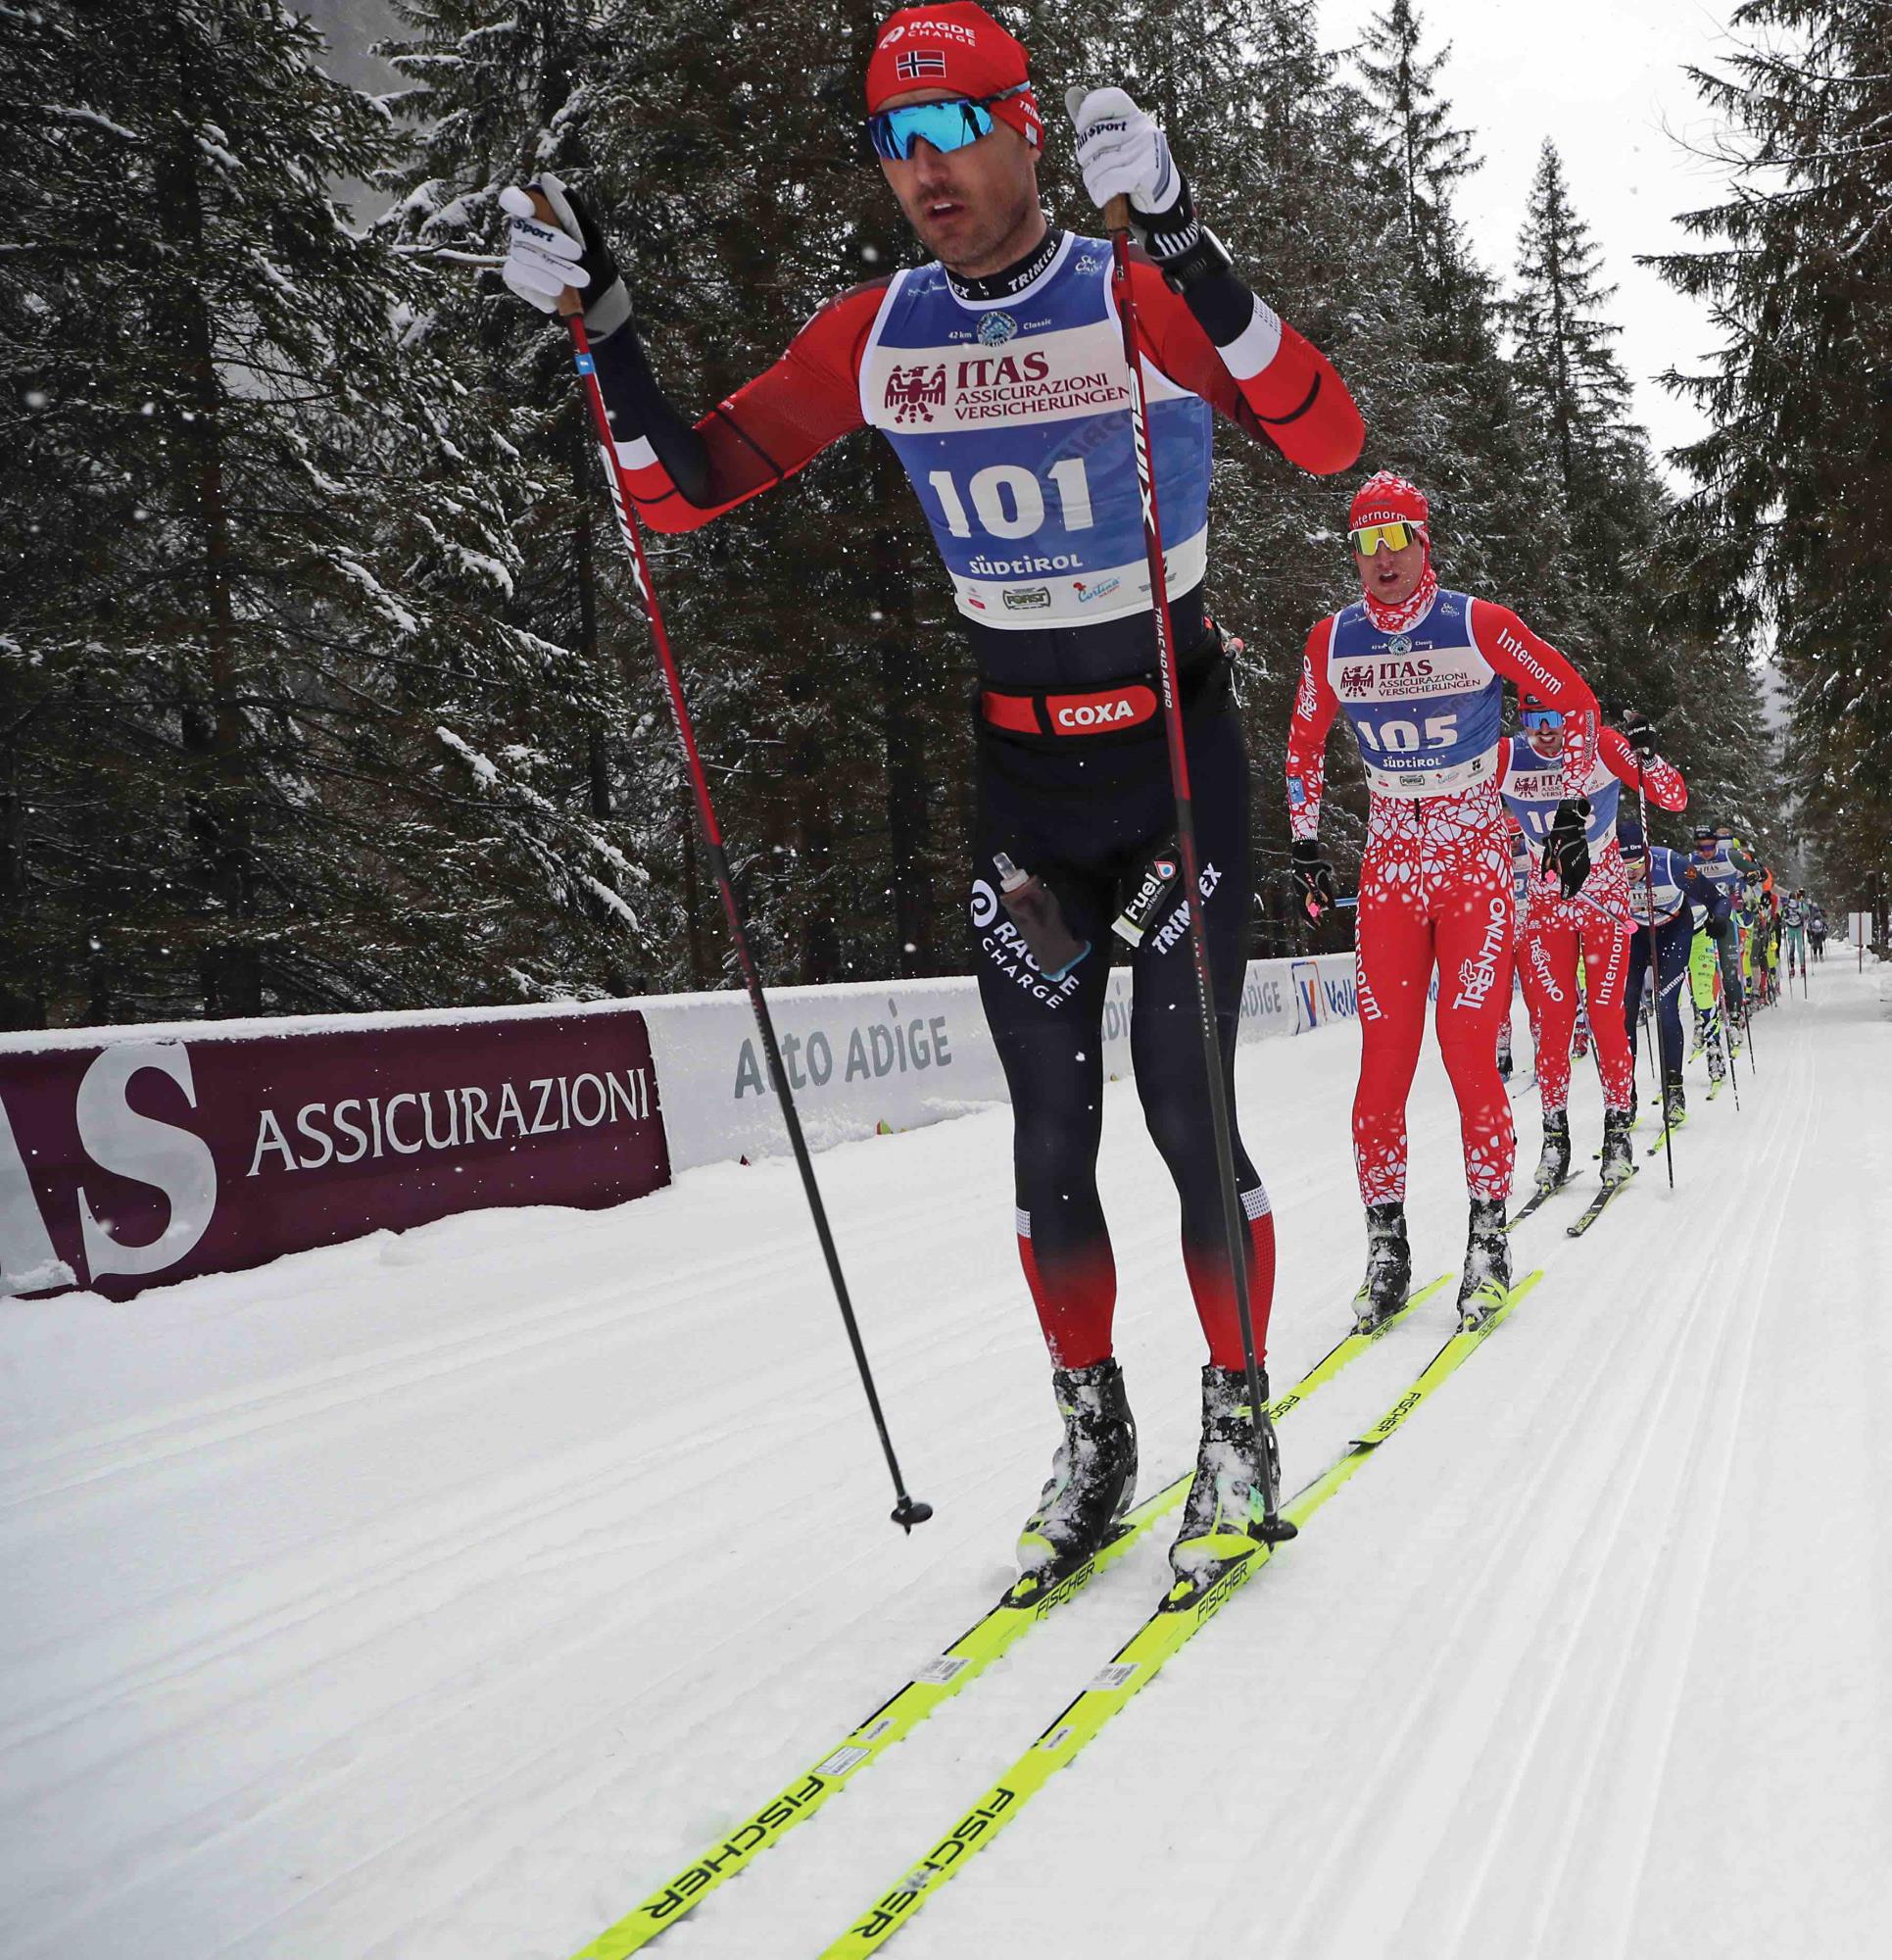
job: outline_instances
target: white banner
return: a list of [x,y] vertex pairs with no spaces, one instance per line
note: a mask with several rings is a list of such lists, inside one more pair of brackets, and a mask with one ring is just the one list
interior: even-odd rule
[[[850,1139],[922,1126],[1006,1100],[1006,1088],[971,975],[925,981],[770,989],[768,997],[785,1065],[810,1150],[820,1150]],[[649,1028],[673,1171],[788,1149],[761,1045],[745,995],[720,993],[641,1002]],[[1239,1040],[1298,1033],[1355,1013],[1352,955],[1250,962],[1244,983]],[[1104,1067],[1108,1080],[1131,1076],[1132,969],[1118,965],[1109,976],[1102,1021]]]

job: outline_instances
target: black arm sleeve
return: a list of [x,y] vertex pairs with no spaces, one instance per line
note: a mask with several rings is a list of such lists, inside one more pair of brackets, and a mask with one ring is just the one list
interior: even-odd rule
[[1229,346],[1248,327],[1254,316],[1254,295],[1233,270],[1225,269],[1188,283],[1183,294],[1189,311],[1212,342],[1219,347]]
[[716,502],[711,486],[711,464],[702,436],[669,402],[650,366],[633,323],[628,323],[593,349],[598,376],[614,437],[625,445],[645,437],[681,495],[689,502],[704,508]]

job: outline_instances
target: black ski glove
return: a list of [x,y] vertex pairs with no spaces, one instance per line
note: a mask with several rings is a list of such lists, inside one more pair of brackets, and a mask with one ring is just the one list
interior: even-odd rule
[[1332,864],[1321,858],[1318,841],[1303,838],[1292,845],[1291,866],[1309,918],[1316,922],[1337,904]]
[[1658,748],[1658,731],[1653,723],[1639,717],[1630,721],[1625,721],[1624,732],[1625,738],[1638,757],[1645,762],[1656,756]]
[[1576,898],[1589,874],[1591,862],[1586,837],[1586,823],[1592,809],[1586,797],[1561,800],[1546,834],[1545,853],[1547,862],[1555,866],[1561,881],[1562,896],[1567,900]]
[[1728,917],[1710,917],[1706,929],[1709,936],[1718,942],[1725,941],[1729,935],[1731,923]]

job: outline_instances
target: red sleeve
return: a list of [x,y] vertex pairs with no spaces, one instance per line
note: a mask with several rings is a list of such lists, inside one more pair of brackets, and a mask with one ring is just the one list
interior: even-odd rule
[[884,279],[843,295],[816,313],[773,366],[696,424],[710,459],[710,503],[699,506],[684,498],[647,441],[618,446],[638,515],[656,532],[691,531],[794,474],[824,448],[864,424],[859,402],[858,374],[862,352],[890,281]]
[[1314,474],[1331,474],[1348,468],[1359,457],[1364,441],[1364,422],[1342,380],[1326,357],[1259,301],[1251,327],[1227,349],[1218,349],[1153,262],[1134,256],[1131,270],[1140,335],[1153,365],[1178,385],[1198,396],[1250,434],[1265,437],[1291,462]]
[[1328,678],[1328,656],[1334,614],[1315,622],[1304,648],[1302,674],[1290,718],[1286,765],[1290,832],[1295,841],[1317,837],[1323,797],[1326,741],[1339,703]]
[[1579,798],[1595,764],[1600,712],[1595,696],[1566,658],[1522,621],[1509,608],[1476,597],[1469,612],[1473,643],[1494,670],[1517,685],[1521,694],[1564,714],[1563,786],[1566,798]]
[[1598,754],[1620,782],[1630,788],[1642,787],[1650,801],[1666,811],[1678,812],[1687,807],[1686,783],[1680,771],[1658,755],[1643,762],[1625,737],[1615,729],[1604,728],[1598,740]]

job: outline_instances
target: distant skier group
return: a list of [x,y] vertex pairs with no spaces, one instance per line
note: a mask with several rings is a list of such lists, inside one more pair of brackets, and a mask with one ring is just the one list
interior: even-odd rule
[[[643,524],[689,531],[786,480],[833,441],[872,425],[895,447],[931,527],[979,673],[969,914],[983,1003],[1012,1094],[1017,1250],[1047,1347],[1064,1436],[1018,1547],[1024,1586],[1052,1584],[1104,1544],[1136,1494],[1137,1431],[1111,1337],[1118,1281],[1094,1175],[1103,1110],[1101,1028],[1112,928],[1132,946],[1134,1071],[1146,1121],[1180,1195],[1183,1259],[1207,1345],[1198,1463],[1171,1561],[1185,1586],[1253,1543],[1274,1487],[1273,1431],[1250,1398],[1189,957],[1165,919],[1186,917],[1144,528],[1110,246],[1047,222],[1036,179],[1045,133],[1021,44],[969,0],[895,12],[867,64],[868,133],[888,183],[932,262],[875,278],[820,309],[775,365],[695,422],[675,410],[653,371],[602,226],[557,178],[539,179],[540,216],[515,192],[506,281],[546,312],[578,291],[624,484]],[[1371,791],[1355,942],[1362,1057],[1351,1127],[1369,1248],[1354,1324],[1369,1334],[1409,1297],[1406,1104],[1436,973],[1435,1033],[1458,1105],[1471,1216],[1457,1310],[1471,1330],[1507,1301],[1515,1137],[1507,1075],[1514,973],[1526,1000],[1544,1124],[1537,1189],[1569,1179],[1571,1052],[1584,1014],[1605,1100],[1601,1179],[1607,1189],[1630,1176],[1637,1019],[1653,969],[1665,1122],[1684,1118],[1682,983],[1718,1088],[1754,1004],[1771,998],[1780,933],[1790,966],[1822,956],[1824,920],[1798,891],[1785,901],[1728,825],[1698,825],[1689,853],[1650,845],[1647,810],[1682,811],[1688,788],[1633,708],[1606,717],[1574,664],[1502,603],[1439,583],[1428,497],[1384,468],[1354,493],[1345,526],[1360,596],[1308,633],[1287,740],[1286,785],[1294,877],[1312,915],[1336,904],[1334,869],[1320,851],[1325,741],[1337,714],[1352,732]],[[1067,92],[1085,188],[1100,208],[1125,198],[1138,244],[1129,270],[1201,866],[1196,893],[1230,1098],[1250,893],[1249,768],[1231,687],[1232,642],[1205,610],[1214,413],[1317,475],[1349,469],[1366,442],[1361,416],[1334,367],[1250,290],[1205,224],[1162,130],[1121,88]],[[1264,1355],[1276,1245],[1267,1190],[1231,1124],[1252,1336]],[[1517,732],[1506,732],[1506,682],[1519,702]]]

